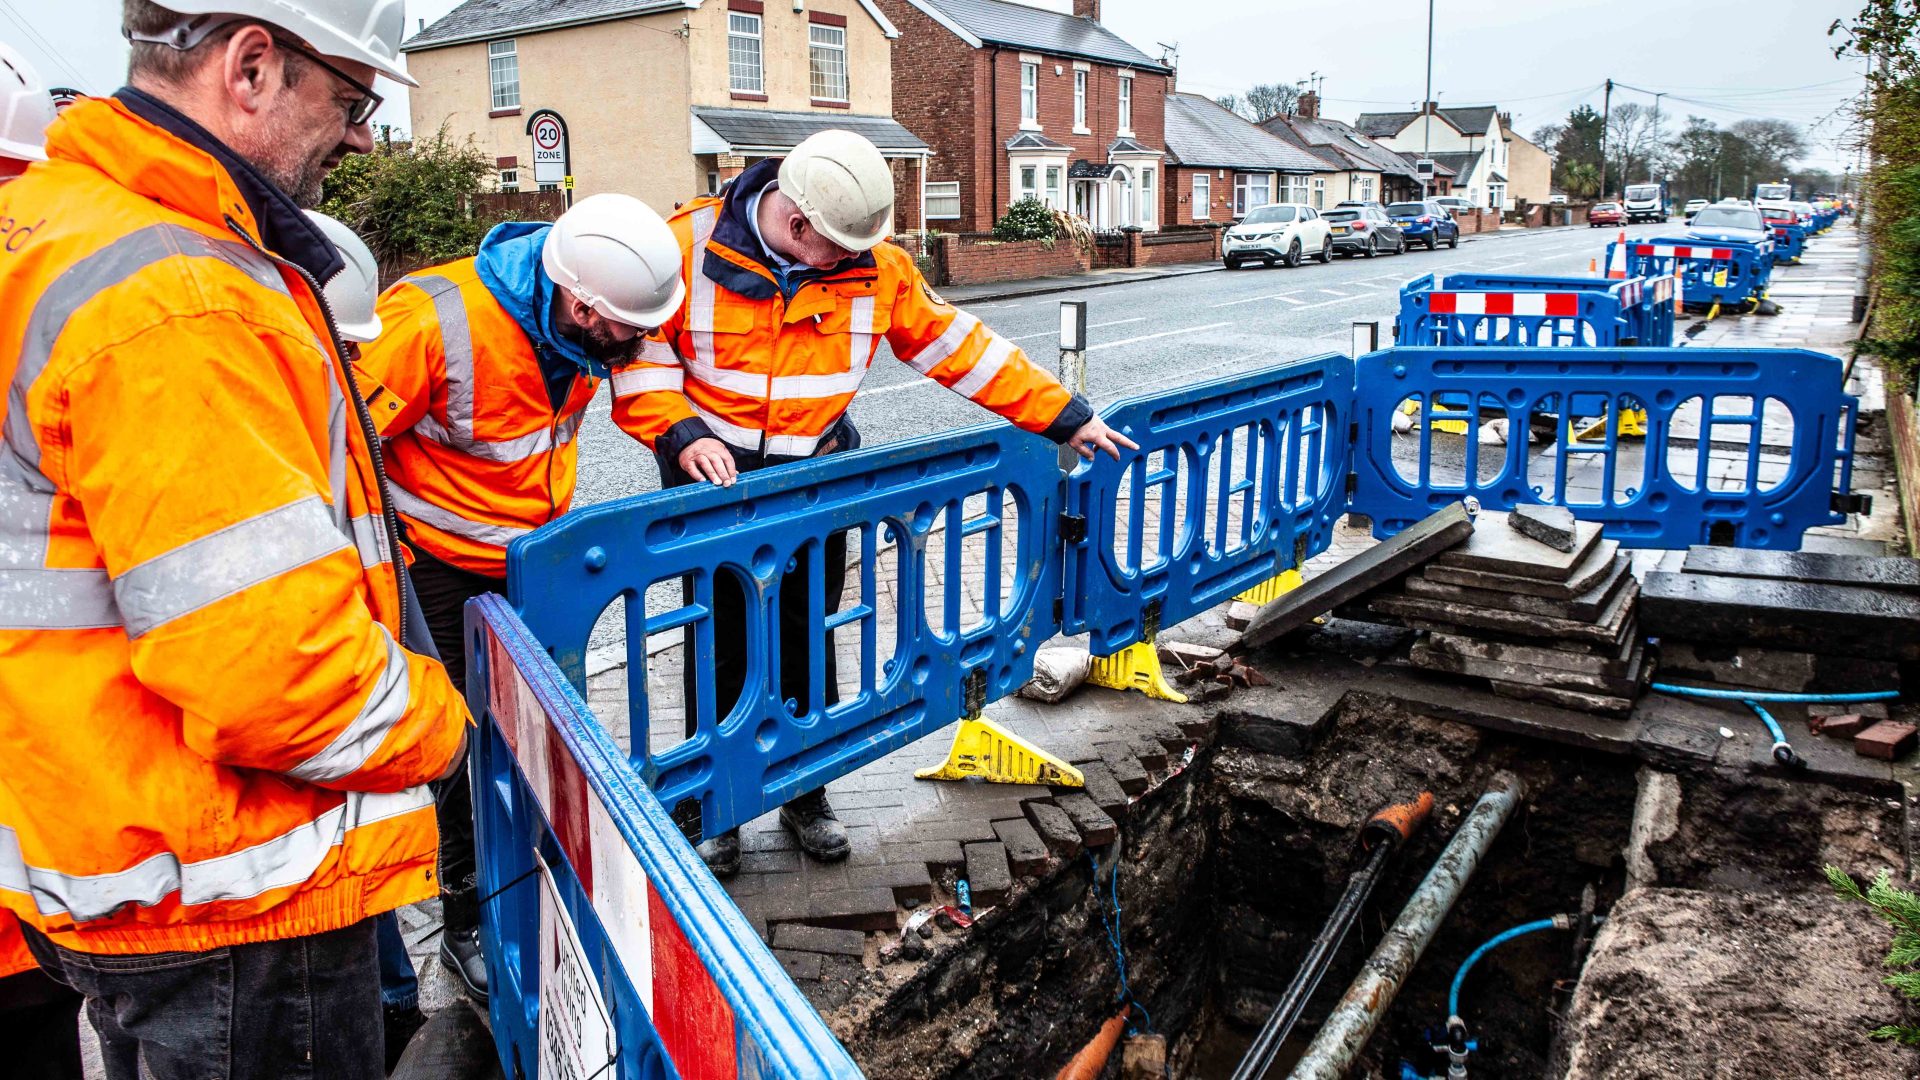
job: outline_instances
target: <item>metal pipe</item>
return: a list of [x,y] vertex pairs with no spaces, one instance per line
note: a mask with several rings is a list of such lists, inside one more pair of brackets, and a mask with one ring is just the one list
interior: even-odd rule
[[1448,914],[1522,795],[1523,785],[1514,774],[1501,772],[1478,801],[1318,1033],[1291,1075],[1294,1080],[1339,1080],[1347,1074],[1411,970]]

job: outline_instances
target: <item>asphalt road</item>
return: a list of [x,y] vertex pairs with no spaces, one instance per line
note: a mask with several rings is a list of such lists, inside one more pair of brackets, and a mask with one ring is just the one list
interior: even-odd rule
[[[1058,301],[1071,298],[1088,302],[1088,391],[1097,406],[1129,396],[1349,347],[1351,322],[1379,319],[1386,345],[1403,282],[1425,274],[1461,272],[1583,275],[1618,230],[1562,229],[1468,241],[1455,248],[1370,259],[1338,257],[1331,263],[1191,275],[964,306],[1051,370],[1057,363]],[[883,343],[851,414],[867,445],[981,423],[992,416],[895,360]],[[656,489],[659,476],[649,451],[611,424],[608,391],[603,387],[582,428],[577,506]],[[1678,223],[1630,227],[1633,237],[1676,233],[1685,227]]]

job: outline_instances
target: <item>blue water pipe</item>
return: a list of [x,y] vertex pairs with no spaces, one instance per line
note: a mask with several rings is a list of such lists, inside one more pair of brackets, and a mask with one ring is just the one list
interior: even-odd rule
[[1486,954],[1506,942],[1525,935],[1543,930],[1571,928],[1577,916],[1558,915],[1551,918],[1538,920],[1513,927],[1496,935],[1475,949],[1459,967],[1451,983],[1448,1000],[1448,1013],[1450,1020],[1460,1016],[1459,1001],[1460,990],[1468,973]]
[[1685,686],[1656,682],[1650,688],[1663,693],[1706,699],[1751,702],[1814,704],[1837,704],[1894,700],[1900,696],[1900,690],[1829,694],[1794,693],[1744,690],[1724,690]]
[[1571,914],[1561,914],[1552,917],[1522,924],[1499,933],[1476,948],[1458,968],[1449,989],[1448,1014],[1443,1037],[1431,1032],[1432,1050],[1447,1057],[1448,1067],[1443,1075],[1427,1076],[1410,1062],[1401,1061],[1400,1080],[1466,1080],[1469,1055],[1478,1049],[1478,1042],[1467,1038],[1466,1024],[1460,1015],[1459,997],[1464,980],[1472,968],[1487,954],[1504,943],[1528,934],[1551,929],[1570,929],[1579,924],[1583,916]]
[[1776,720],[1758,701],[1748,699],[1743,702],[1755,712],[1766,726],[1773,738],[1772,756],[1783,765],[1790,767],[1804,767],[1805,763],[1790,746],[1783,730]]

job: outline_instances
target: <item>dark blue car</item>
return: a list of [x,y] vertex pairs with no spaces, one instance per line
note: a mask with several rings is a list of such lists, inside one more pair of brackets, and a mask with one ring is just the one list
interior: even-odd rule
[[1449,248],[1457,248],[1459,240],[1459,227],[1445,208],[1435,201],[1430,199],[1422,201],[1396,202],[1387,206],[1387,212],[1392,221],[1402,229],[1408,246],[1424,243],[1428,250],[1433,250],[1444,242]]

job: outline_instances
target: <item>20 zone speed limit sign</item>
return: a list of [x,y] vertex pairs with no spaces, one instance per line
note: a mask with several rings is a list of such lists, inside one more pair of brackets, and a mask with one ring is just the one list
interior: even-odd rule
[[564,180],[566,152],[565,140],[560,122],[554,116],[539,116],[533,123],[534,164],[535,180],[537,184],[559,184]]

